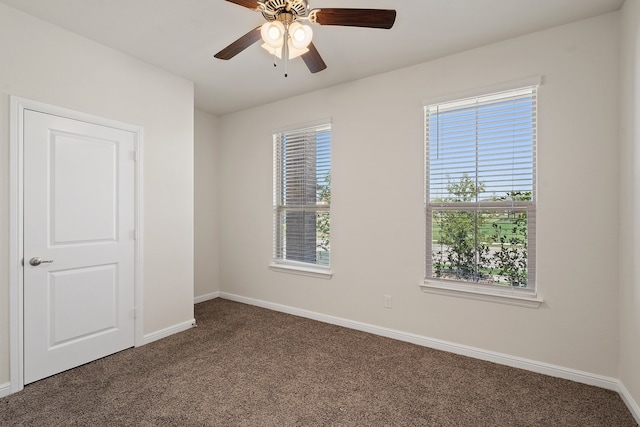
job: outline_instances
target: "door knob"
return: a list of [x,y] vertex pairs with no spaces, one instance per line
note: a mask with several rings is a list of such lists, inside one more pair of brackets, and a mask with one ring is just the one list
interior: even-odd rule
[[39,257],[34,257],[30,259],[29,263],[33,266],[39,266],[40,264],[47,263],[53,263],[53,260],[43,260]]

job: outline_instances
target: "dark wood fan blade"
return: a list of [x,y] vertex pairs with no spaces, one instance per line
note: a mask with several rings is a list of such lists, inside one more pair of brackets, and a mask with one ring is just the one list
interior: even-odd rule
[[227,1],[247,8],[255,10],[258,8],[258,2],[255,0],[225,0]]
[[226,47],[216,54],[214,56],[219,59],[228,60],[232,58],[256,42],[261,39],[260,28],[261,27],[257,27],[244,35]]
[[316,17],[315,22],[322,25],[350,26],[389,29],[394,25],[396,16],[396,10],[378,9],[359,9],[337,8],[325,8],[321,9],[315,9],[316,13]]
[[308,47],[309,51],[301,56],[306,65],[312,73],[316,73],[323,70],[327,68],[325,63],[314,45],[311,43]]

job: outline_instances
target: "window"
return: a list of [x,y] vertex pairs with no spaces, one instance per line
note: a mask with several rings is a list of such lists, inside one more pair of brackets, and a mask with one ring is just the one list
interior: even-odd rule
[[425,106],[425,164],[426,264],[425,283],[451,289],[484,290],[500,295],[501,291],[532,293],[535,289],[536,112],[537,85],[513,90]]
[[274,134],[274,261],[276,265],[285,265],[295,268],[310,268],[328,269],[330,262],[330,213],[331,191],[331,124],[316,126]]

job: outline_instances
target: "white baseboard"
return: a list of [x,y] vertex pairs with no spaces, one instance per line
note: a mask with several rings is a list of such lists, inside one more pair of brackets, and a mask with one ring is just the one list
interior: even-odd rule
[[11,383],[3,383],[5,384],[0,384],[0,398],[6,397],[7,396],[11,394]]
[[194,298],[194,304],[200,303],[206,301],[218,298],[220,297],[220,293],[221,292],[218,291],[203,295],[195,297]]
[[196,326],[196,322],[195,319],[190,319],[192,320],[175,325],[144,335],[143,340],[143,345],[145,345],[163,338],[165,338],[176,333],[182,332]]
[[640,407],[637,402],[635,402],[633,398],[622,382],[619,382],[619,393],[622,399],[634,417],[636,422],[640,425]]
[[409,333],[345,319],[305,310],[228,293],[220,292],[220,297],[226,299],[273,310],[369,333],[452,353],[457,354],[551,376],[570,380],[615,391],[620,391],[618,379],[603,376],[586,372],[491,351]]

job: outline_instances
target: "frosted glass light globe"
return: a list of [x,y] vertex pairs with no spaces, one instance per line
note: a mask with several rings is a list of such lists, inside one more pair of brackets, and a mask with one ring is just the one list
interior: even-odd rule
[[295,48],[301,50],[307,48],[311,42],[313,33],[311,27],[307,25],[303,25],[298,22],[293,22],[289,28],[289,33],[291,36],[291,41]]
[[283,46],[285,30],[284,26],[281,22],[277,21],[273,21],[271,22],[267,22],[261,26],[261,36],[264,42],[269,46],[273,48],[278,48]]

